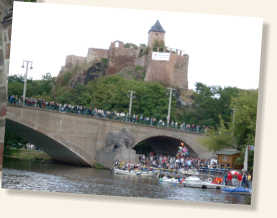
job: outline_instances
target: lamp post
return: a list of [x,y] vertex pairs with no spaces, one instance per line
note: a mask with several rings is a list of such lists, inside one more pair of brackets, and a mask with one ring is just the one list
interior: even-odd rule
[[133,99],[135,96],[134,97],[135,91],[131,90],[129,90],[128,93],[129,93],[128,96],[130,97],[129,104],[129,117],[131,117],[132,107]]
[[26,68],[25,74],[24,77],[24,82],[23,97],[23,107],[25,103],[26,94],[27,84],[27,77],[29,69],[31,70],[33,69],[32,65],[32,61],[24,60],[22,66],[22,68]]
[[169,100],[168,109],[167,122],[167,126],[169,126],[171,113],[171,107],[172,99],[173,91],[177,90],[173,88],[168,88],[169,92]]
[[232,117],[233,131],[233,135],[234,137],[235,123],[235,114],[236,110],[234,109],[232,109]]

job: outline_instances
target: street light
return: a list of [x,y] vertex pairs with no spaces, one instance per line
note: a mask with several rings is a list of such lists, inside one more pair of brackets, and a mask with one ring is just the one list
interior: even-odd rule
[[176,89],[172,88],[168,88],[169,92],[169,100],[168,109],[167,122],[167,126],[169,126],[170,120],[171,111],[171,107],[172,99],[173,91],[176,91]]
[[235,114],[236,110],[234,109],[232,109],[232,118],[233,130],[233,134],[234,136],[235,122]]
[[24,82],[23,97],[23,107],[25,103],[26,94],[27,84],[27,77],[29,69],[31,70],[33,69],[32,65],[32,61],[24,60],[22,66],[22,68],[26,68],[25,74],[24,77]]
[[129,117],[131,117],[131,113],[132,109],[133,98],[135,98],[135,91],[131,90],[129,90],[128,93],[129,93],[128,96],[130,97],[129,106]]

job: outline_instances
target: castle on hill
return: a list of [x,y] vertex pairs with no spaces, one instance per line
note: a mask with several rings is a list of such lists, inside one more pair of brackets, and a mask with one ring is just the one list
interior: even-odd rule
[[109,49],[88,48],[88,52],[87,57],[83,57],[72,55],[66,57],[66,63],[61,72],[65,71],[73,66],[85,64],[88,65],[92,65],[104,59],[107,59],[107,67],[105,70],[105,75],[111,75],[120,72],[126,68],[135,67],[139,66],[145,70],[145,81],[157,81],[167,86],[179,88],[184,90],[188,90],[188,63],[189,57],[181,50],[168,48],[165,44],[165,31],[158,20],[150,29],[148,32],[148,44],[138,46],[131,43],[124,43],[118,40],[111,43]]

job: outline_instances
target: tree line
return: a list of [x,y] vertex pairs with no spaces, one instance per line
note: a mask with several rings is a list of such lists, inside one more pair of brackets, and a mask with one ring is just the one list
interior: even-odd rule
[[[176,121],[192,124],[209,126],[210,128],[208,140],[204,142],[210,150],[215,151],[227,147],[233,147],[242,151],[246,144],[254,144],[256,125],[256,116],[257,108],[258,90],[245,90],[233,87],[208,86],[202,83],[196,83],[195,88],[190,97],[193,103],[185,106],[179,103],[180,95],[181,90],[177,90],[177,94],[173,96],[171,118]],[[104,76],[88,82],[86,85],[79,84],[74,87],[69,86],[70,78],[67,82],[57,84],[55,79],[48,73],[40,80],[28,80],[27,96],[39,98],[64,104],[81,105],[88,107],[102,109],[107,111],[128,112],[129,106],[128,90],[135,90],[135,97],[133,100],[132,114],[143,114],[143,116],[166,120],[168,107],[168,92],[167,87],[157,82],[148,82],[126,79],[119,75]],[[21,96],[23,91],[23,77],[19,76],[9,76],[8,91],[9,95],[14,95]]]

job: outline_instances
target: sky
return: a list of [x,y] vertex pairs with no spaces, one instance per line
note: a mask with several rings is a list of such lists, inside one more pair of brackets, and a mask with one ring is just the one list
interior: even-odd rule
[[245,89],[258,89],[259,81],[263,22],[262,18],[229,16],[173,12],[96,7],[40,3],[15,2],[12,29],[12,40],[9,75],[23,75],[26,70],[21,67],[24,60],[29,60],[33,62],[33,69],[28,72],[28,77],[34,79],[41,79],[43,75],[49,72],[53,77],[58,75],[67,55],[87,56],[88,48],[101,48],[108,49],[111,42],[116,40],[138,44],[147,44],[148,31],[158,19],[166,32],[165,37],[165,43],[167,47],[180,49],[186,52],[189,56],[188,77],[189,89],[194,89],[196,82],[201,82],[207,85],[225,87],[230,86]]

